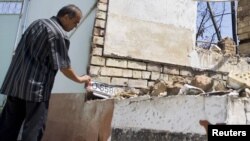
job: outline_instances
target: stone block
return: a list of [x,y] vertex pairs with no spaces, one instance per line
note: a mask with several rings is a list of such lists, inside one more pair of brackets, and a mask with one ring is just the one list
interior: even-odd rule
[[163,72],[167,74],[179,75],[180,73],[180,69],[177,67],[168,66],[164,66],[164,68]]
[[100,75],[107,76],[117,76],[122,77],[123,73],[123,69],[116,68],[104,67],[102,68],[100,73],[102,74]]
[[96,44],[100,45],[104,45],[104,38],[103,37],[95,36],[93,38],[93,43]]
[[97,65],[104,66],[105,64],[105,58],[104,57],[96,56],[92,56],[91,61],[92,66],[93,65]]
[[155,83],[155,81],[148,81],[148,85],[149,87],[154,85]]
[[147,71],[152,71],[161,72],[162,70],[162,66],[160,65],[149,63],[147,66]]
[[192,69],[180,69],[180,75],[183,76],[193,76],[193,72]]
[[93,48],[93,50],[92,54],[95,55],[102,56],[102,53],[103,49],[98,47],[94,47],[96,48]]
[[111,77],[104,77],[101,76],[97,77],[93,77],[93,81],[94,80],[98,82],[109,84],[110,84],[111,80]]
[[128,68],[136,69],[141,70],[146,70],[146,63],[134,61],[128,61]]
[[105,20],[106,18],[106,12],[101,11],[99,10],[96,15],[96,18],[99,19]]
[[125,86],[128,82],[128,78],[112,78],[111,80],[111,84],[114,85],[121,86]]
[[161,73],[159,72],[152,72],[151,75],[151,80],[155,80],[160,79],[161,75]]
[[164,80],[166,83],[169,79],[169,75],[167,74],[161,74],[160,78]]
[[133,70],[133,78],[142,78],[142,72],[140,71]]
[[95,66],[91,65],[90,68],[89,73],[90,71],[90,75],[99,75],[101,67],[97,66]]
[[117,67],[122,68],[127,68],[127,63],[128,65],[127,60],[117,59],[111,58],[107,58],[107,60],[106,65],[109,66]]
[[240,56],[245,57],[249,57],[250,55],[250,42],[248,43],[241,43],[239,46],[239,52]]
[[128,69],[123,69],[122,72],[122,77],[128,77],[132,78],[133,74],[133,71]]
[[95,27],[104,28],[105,28],[105,25],[106,21],[104,20],[96,19],[95,26]]
[[239,22],[237,25],[238,28],[242,28],[248,26],[249,25],[249,21],[244,21],[246,22]]
[[242,28],[239,28],[237,33],[240,34],[245,33],[249,33],[250,31],[250,25]]
[[94,36],[104,36],[104,34],[105,34],[103,29],[99,28],[94,28]]
[[132,79],[131,79],[128,80],[128,84],[130,87],[143,88],[147,88],[147,80]]
[[98,3],[97,6],[98,10],[105,11],[107,11],[107,4],[105,3]]
[[151,76],[151,72],[147,71],[142,71],[142,78],[145,79],[150,79]]

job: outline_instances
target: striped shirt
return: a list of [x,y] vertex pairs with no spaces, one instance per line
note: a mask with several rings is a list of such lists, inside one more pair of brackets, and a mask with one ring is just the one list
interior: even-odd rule
[[54,83],[55,76],[59,69],[64,68],[70,67],[70,59],[68,55],[68,51],[70,42],[59,22],[59,21],[56,17],[52,17],[49,19],[40,19],[33,22],[27,29],[24,33],[16,49],[14,54],[10,65],[1,88],[0,93],[18,98],[29,101],[36,102],[48,101],[50,97],[52,88]]

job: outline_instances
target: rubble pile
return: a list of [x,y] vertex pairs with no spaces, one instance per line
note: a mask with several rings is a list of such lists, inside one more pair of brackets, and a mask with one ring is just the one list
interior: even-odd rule
[[205,75],[197,75],[192,78],[185,78],[178,76],[173,77],[171,81],[166,81],[162,79],[155,80],[155,84],[146,88],[138,89],[127,87],[120,88],[112,93],[105,92],[107,88],[117,89],[108,85],[100,86],[100,91],[88,91],[88,96],[92,99],[99,99],[97,98],[105,99],[109,98],[120,99],[132,98],[140,96],[147,95],[153,97],[163,96],[180,95],[225,95],[225,94],[238,96],[241,97],[250,97],[250,72],[230,72],[226,81],[220,80],[216,80]]
[[215,80],[205,75],[197,75],[190,80],[180,77],[181,76],[174,77],[172,81],[167,81],[167,82],[161,79],[157,80],[154,85],[147,88],[141,89],[138,93],[135,89],[131,88],[130,90],[120,92],[120,93],[115,94],[114,98],[117,98],[122,99],[140,96],[144,95],[155,96],[160,96],[181,95],[181,94],[188,95],[226,95],[224,94],[235,95],[241,97],[250,97],[250,72],[240,73],[230,72],[228,78],[226,82],[222,81]]

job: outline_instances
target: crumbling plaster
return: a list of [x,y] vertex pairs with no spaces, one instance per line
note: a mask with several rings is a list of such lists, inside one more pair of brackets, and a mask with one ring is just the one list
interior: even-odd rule
[[193,50],[191,54],[191,67],[196,68],[204,69],[209,70],[224,72],[232,72],[230,71],[239,72],[245,72],[250,70],[249,61],[249,59],[245,57],[235,56],[225,56],[221,53],[218,53],[207,50],[206,52],[199,52],[199,53],[195,50]]

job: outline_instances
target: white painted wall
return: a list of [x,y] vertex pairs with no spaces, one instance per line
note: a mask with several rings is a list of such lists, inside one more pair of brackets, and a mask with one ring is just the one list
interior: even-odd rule
[[199,120],[209,120],[212,124],[219,123],[235,124],[237,123],[246,124],[250,124],[250,98],[245,99],[228,96],[196,96],[176,95],[178,96],[161,97],[155,98],[141,97],[123,100],[122,101],[116,100],[115,105],[112,122],[112,128],[121,128],[126,129],[130,128],[139,129],[148,129],[168,131],[174,132],[191,133],[206,134],[205,129],[199,124]]
[[[81,25],[79,25],[76,31],[73,35],[70,40],[71,41],[69,53],[70,59],[71,57],[72,67],[79,75],[86,74],[89,56],[92,33],[93,28],[94,24],[96,10],[94,9]],[[37,19],[42,18],[49,18],[56,15],[59,9],[68,4],[74,4],[78,6],[82,11],[86,15],[91,9],[96,2],[96,0],[69,0],[71,1],[65,0],[42,0],[44,1],[36,0],[31,0],[28,4],[26,19],[23,21],[24,27],[21,31],[24,31],[31,22]],[[71,81],[64,76],[59,72],[56,78],[54,86],[52,92],[55,93],[80,93],[84,92],[84,86]],[[70,35],[72,33],[72,32],[68,34]]]
[[246,124],[250,125],[250,98],[240,98],[230,97],[232,98],[228,99],[228,105],[227,118],[226,122],[229,124]]
[[189,54],[194,46],[195,41],[196,15],[196,2],[188,0],[153,0],[109,0],[109,5],[107,26],[105,39],[104,52],[105,55],[110,56],[114,55],[122,57],[127,57],[158,62],[169,63],[173,64],[186,65],[190,65]]

